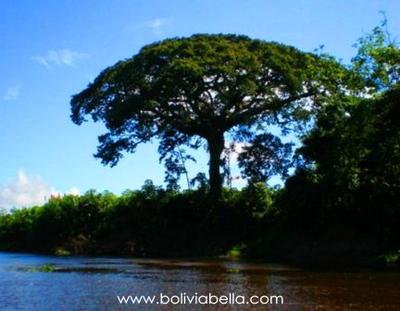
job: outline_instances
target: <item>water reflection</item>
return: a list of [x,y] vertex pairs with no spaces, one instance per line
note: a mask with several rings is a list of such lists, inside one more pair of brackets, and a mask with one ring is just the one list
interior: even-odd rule
[[[148,305],[134,306],[119,305],[116,295],[157,295],[161,293],[172,295],[183,293],[191,296],[195,293],[202,294],[226,295],[230,293],[247,296],[258,295],[283,295],[285,305],[268,307],[262,306],[190,306],[190,310],[375,310],[400,310],[400,274],[399,270],[385,271],[361,271],[341,272],[309,271],[268,264],[256,264],[210,260],[189,261],[173,260],[135,260],[127,258],[92,258],[82,257],[62,258],[32,255],[0,253],[0,310],[179,310],[188,310],[188,306],[177,307]],[[41,272],[32,268],[50,264],[54,272]]]

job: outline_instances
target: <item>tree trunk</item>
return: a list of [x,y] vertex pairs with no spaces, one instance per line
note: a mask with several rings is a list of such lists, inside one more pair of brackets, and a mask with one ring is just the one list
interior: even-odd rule
[[207,139],[208,143],[210,156],[209,168],[209,172],[210,194],[212,199],[217,200],[221,197],[222,188],[222,184],[223,180],[220,172],[221,160],[221,155],[224,148],[224,138],[223,133],[215,132]]

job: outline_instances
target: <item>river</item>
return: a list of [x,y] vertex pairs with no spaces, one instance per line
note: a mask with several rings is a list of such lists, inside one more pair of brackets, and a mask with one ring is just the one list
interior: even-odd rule
[[[160,260],[101,257],[59,257],[10,253],[0,253],[0,311],[27,310],[163,310],[400,310],[400,271],[395,269],[389,270],[381,270],[323,271],[298,269],[280,265],[238,262],[222,260]],[[178,295],[192,298],[210,294],[230,296],[236,304],[192,305],[130,304],[119,304],[118,297],[126,296],[155,295],[158,299],[161,292],[169,297]],[[243,304],[242,297],[248,300],[251,296],[263,297],[272,301],[273,297],[282,297],[283,304],[253,305]]]

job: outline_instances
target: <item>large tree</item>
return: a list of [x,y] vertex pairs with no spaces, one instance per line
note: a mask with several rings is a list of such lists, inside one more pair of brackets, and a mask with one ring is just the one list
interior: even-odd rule
[[233,35],[195,35],[188,38],[169,39],[143,47],[139,53],[106,69],[84,90],[71,98],[72,120],[80,125],[88,114],[96,121],[104,121],[108,132],[98,138],[100,142],[96,156],[105,164],[115,165],[125,152],[134,152],[138,145],[156,138],[160,141],[159,151],[168,168],[175,169],[176,174],[182,173],[176,164],[185,157],[180,151],[182,146],[197,148],[206,141],[210,155],[209,168],[210,194],[215,198],[220,196],[223,179],[220,169],[223,164],[222,154],[227,133],[241,140],[254,140],[260,131],[264,134],[270,124],[285,126],[308,115],[320,98],[343,88],[342,78],[343,68],[331,59],[310,53],[304,53],[290,46]]

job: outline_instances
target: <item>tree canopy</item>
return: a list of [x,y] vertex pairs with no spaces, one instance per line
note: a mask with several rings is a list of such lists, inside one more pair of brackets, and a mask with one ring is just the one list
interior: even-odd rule
[[334,100],[320,109],[314,120],[314,127],[302,138],[302,145],[297,151],[300,160],[298,170],[285,183],[285,193],[278,204],[282,206],[293,227],[295,222],[303,230],[320,231],[328,227],[351,230],[357,234],[369,235],[377,239],[383,248],[390,244],[399,246],[400,191],[400,46],[391,39],[384,20],[380,26],[374,28],[373,32],[362,37],[357,43],[358,53],[352,60],[351,69],[364,82],[364,88],[360,88],[357,96],[344,96],[339,100]]
[[[224,162],[221,156],[224,149],[226,135],[230,134],[233,139],[243,141],[250,145],[254,140],[261,149],[247,149],[248,154],[256,155],[268,150],[273,153],[275,147],[285,147],[270,133],[265,137],[269,125],[274,124],[286,129],[289,124],[306,119],[325,97],[344,90],[345,69],[331,58],[300,51],[293,47],[277,43],[251,39],[245,36],[231,35],[210,35],[200,34],[185,38],[169,39],[142,47],[139,53],[106,69],[82,91],[71,99],[72,119],[76,124],[81,124],[89,114],[94,121],[103,121],[108,132],[99,137],[99,144],[96,156],[105,164],[115,165],[121,158],[124,152],[134,152],[137,146],[155,138],[160,141],[159,147],[160,159],[165,161],[170,181],[174,175],[178,178],[184,171],[180,163],[191,156],[179,151],[181,147],[197,148],[206,143],[210,154],[209,171],[209,181],[211,196],[220,197],[223,179],[220,169]],[[240,159],[244,160],[241,166],[245,169],[245,175],[251,174],[247,157],[243,155]],[[273,160],[269,166],[278,173],[284,167],[276,168]],[[289,154],[286,146],[280,155]],[[271,175],[264,171],[258,178]],[[263,160],[274,159],[263,154]],[[281,166],[285,161],[274,161]]]

